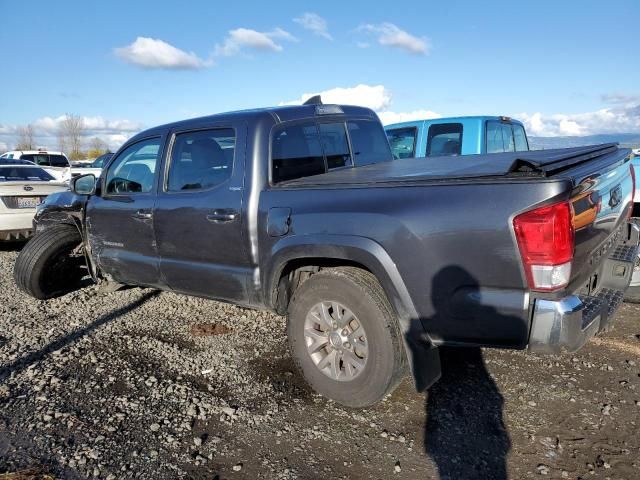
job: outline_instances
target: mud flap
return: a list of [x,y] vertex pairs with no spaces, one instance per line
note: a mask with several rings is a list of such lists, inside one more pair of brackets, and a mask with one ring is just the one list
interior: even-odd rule
[[425,337],[424,332],[412,332],[411,328],[406,334],[404,340],[409,366],[414,379],[416,390],[421,393],[426,390],[440,379],[442,373],[438,347],[433,345],[429,339]]

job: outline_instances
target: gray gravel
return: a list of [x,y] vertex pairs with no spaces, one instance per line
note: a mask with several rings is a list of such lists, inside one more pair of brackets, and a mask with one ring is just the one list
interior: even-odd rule
[[[46,303],[27,298],[14,288],[11,272],[18,248],[0,247],[0,474],[34,467],[60,478],[149,479],[199,478],[472,478],[640,478],[640,308],[624,305],[615,331],[597,339],[577,355],[547,357],[518,352],[465,350],[443,351],[444,377],[427,395],[416,393],[408,380],[381,404],[367,410],[347,410],[312,393],[294,369],[287,350],[284,318],[206,300],[138,288],[103,295],[93,286]],[[226,326],[230,331],[217,335],[202,335],[202,323]]]

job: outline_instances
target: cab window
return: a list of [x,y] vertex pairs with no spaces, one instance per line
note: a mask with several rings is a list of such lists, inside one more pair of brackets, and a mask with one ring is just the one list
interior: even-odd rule
[[233,165],[235,148],[235,133],[233,129],[227,128],[180,133],[176,135],[173,144],[167,182],[167,191],[195,191],[208,189],[223,183],[231,177]]
[[415,156],[415,149],[417,132],[417,128],[413,127],[390,129],[386,131],[386,133],[391,149],[394,160],[395,159],[411,158]]
[[326,158],[327,166],[329,170],[353,165],[351,157],[344,123],[323,123],[319,125],[320,140]]
[[433,124],[429,127],[427,143],[427,156],[443,156],[460,155],[462,147],[463,125],[460,123],[445,123],[441,124]]
[[49,160],[49,156],[46,154],[24,154],[20,156],[20,159],[32,161],[37,165],[42,166],[51,166]]
[[317,127],[315,123],[309,123],[289,126],[280,129],[275,132],[272,141],[272,177],[273,183],[325,173],[325,163]]
[[49,155],[49,161],[51,166],[58,167],[68,167],[69,165],[67,158],[65,156],[56,154],[53,154]]
[[528,151],[529,147],[528,142],[525,131],[522,125],[513,124],[513,131],[515,142],[515,151]]
[[117,159],[112,163],[106,176],[106,185],[105,190],[107,194],[126,194],[147,193],[151,191],[153,186],[160,148],[160,138],[151,138],[131,145],[121,152]]
[[347,122],[347,126],[353,152],[354,163],[356,167],[382,162],[391,161],[393,158],[388,141],[383,128],[379,122],[368,120],[352,120]]

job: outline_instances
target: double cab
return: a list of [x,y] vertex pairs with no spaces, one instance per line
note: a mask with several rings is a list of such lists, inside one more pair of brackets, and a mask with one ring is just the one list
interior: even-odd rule
[[630,280],[638,244],[638,228],[629,221],[635,188],[629,151],[610,145],[535,152],[523,151],[466,156],[395,160],[379,118],[368,108],[323,104],[315,99],[309,104],[225,113],[158,126],[132,137],[106,164],[100,177],[85,175],[72,179],[70,192],[49,195],[35,217],[36,233],[17,257],[14,276],[18,287],[31,296],[45,300],[69,291],[84,275],[109,285],[133,285],[205,297],[287,316],[287,333],[293,360],[311,386],[322,395],[349,406],[371,405],[393,390],[407,370],[412,372],[419,391],[434,383],[440,376],[439,347],[445,345],[528,349],[548,352],[575,351],[610,323]]

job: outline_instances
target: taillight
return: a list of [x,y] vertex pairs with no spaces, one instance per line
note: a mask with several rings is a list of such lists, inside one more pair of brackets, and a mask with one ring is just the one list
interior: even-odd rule
[[558,290],[568,284],[571,272],[571,262],[573,258],[574,248],[573,210],[569,201],[542,207],[521,214],[515,217],[513,223],[529,286],[532,290],[547,291]]

